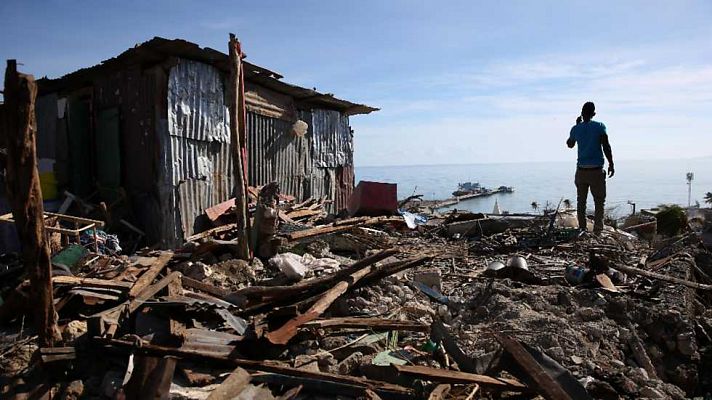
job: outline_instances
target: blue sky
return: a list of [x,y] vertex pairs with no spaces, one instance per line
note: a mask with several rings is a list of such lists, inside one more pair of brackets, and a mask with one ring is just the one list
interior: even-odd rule
[[712,23],[712,2],[708,1],[369,1],[121,1],[26,1],[4,0],[0,2],[0,59],[17,58],[25,72],[54,77],[94,64],[154,36],[181,38],[226,52],[228,32],[236,32],[250,61],[281,73],[288,81],[382,108],[375,114],[353,117],[357,165],[391,165],[573,160],[576,155],[563,144],[583,101],[596,101],[599,119],[607,124],[616,159],[701,157],[712,155]]

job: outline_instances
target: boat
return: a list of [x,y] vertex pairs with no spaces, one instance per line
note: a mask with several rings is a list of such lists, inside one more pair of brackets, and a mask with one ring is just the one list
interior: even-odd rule
[[484,189],[478,182],[467,182],[458,184],[458,189],[451,194],[456,197],[473,194],[483,193],[483,192],[488,189]]
[[514,192],[514,188],[511,186],[503,186],[505,185],[498,187],[498,191],[502,193],[510,193]]

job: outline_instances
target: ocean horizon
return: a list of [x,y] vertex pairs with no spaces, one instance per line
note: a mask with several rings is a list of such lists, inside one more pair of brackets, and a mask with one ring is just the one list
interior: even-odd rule
[[[450,198],[460,182],[478,182],[489,189],[503,186],[514,186],[514,193],[504,193],[464,201],[452,207],[477,212],[492,212],[496,200],[503,212],[534,212],[531,203],[536,202],[542,209],[547,203],[554,208],[563,199],[568,199],[575,205],[577,193],[574,184],[575,163],[571,161],[538,161],[534,162],[511,162],[433,165],[381,166],[359,166],[355,168],[357,182],[361,180],[385,182],[398,184],[398,198],[402,199],[413,194],[422,194],[424,199],[435,200]],[[607,195],[606,208],[615,215],[629,214],[632,210],[631,202],[636,204],[636,209],[656,207],[661,204],[676,204],[687,206],[688,198],[687,171],[695,174],[691,189],[691,204],[698,202],[704,206],[704,194],[712,190],[712,156],[686,159],[616,160],[616,175],[607,181]],[[593,207],[593,201],[589,195],[589,208]]]

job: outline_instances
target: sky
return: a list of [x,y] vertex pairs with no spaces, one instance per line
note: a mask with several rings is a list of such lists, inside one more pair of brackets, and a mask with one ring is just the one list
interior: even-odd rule
[[357,166],[556,161],[575,160],[575,153],[563,144],[584,101],[595,101],[599,120],[606,123],[615,159],[662,159],[712,156],[712,23],[711,1],[548,1],[436,1],[398,0],[324,1],[196,1],[174,0],[132,1],[31,1],[1,0],[0,59],[17,58],[23,72],[53,78],[99,62],[153,37],[181,38],[226,52],[229,31],[239,36],[249,61],[280,73],[286,81],[380,108],[379,112],[350,118],[355,134],[355,162]]

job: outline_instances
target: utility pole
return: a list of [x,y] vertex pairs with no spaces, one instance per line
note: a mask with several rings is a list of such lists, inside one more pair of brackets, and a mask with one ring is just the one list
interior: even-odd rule
[[237,236],[238,258],[249,261],[250,257],[249,224],[247,178],[246,123],[246,117],[244,83],[244,71],[242,61],[243,55],[240,44],[235,35],[231,33],[229,42],[230,78],[229,96],[230,126],[234,181],[235,187],[235,200],[237,224]]
[[636,203],[629,200],[628,200],[627,204],[631,205],[632,207],[632,215],[635,215],[636,211]]
[[691,206],[691,188],[692,182],[694,179],[694,173],[692,172],[687,172],[686,177],[688,188],[688,208],[692,207]]
[[30,281],[30,297],[33,301],[32,308],[40,346],[45,347],[52,346],[61,340],[55,311],[51,278],[51,263],[49,246],[46,239],[44,224],[44,214],[37,162],[36,149],[36,130],[35,101],[37,89],[33,76],[17,73],[17,64],[15,60],[8,60],[4,84],[4,102],[2,116],[0,123],[0,138],[7,149],[6,177],[7,193],[13,216],[22,247],[22,260]]

